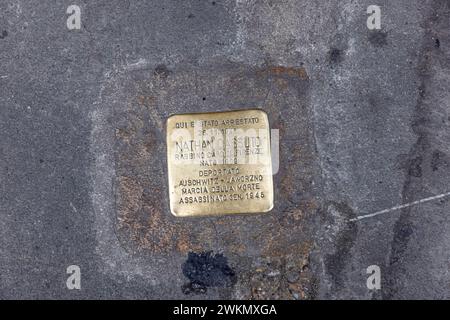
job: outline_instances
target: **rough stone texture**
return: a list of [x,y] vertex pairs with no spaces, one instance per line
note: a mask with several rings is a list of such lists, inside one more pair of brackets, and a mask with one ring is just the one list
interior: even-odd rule
[[[37,1],[5,0],[0,3],[0,218],[0,298],[50,298],[73,299],[103,298],[276,299],[365,299],[450,298],[450,238],[449,197],[351,223],[351,218],[450,191],[450,2],[446,0],[418,0],[378,1],[382,11],[382,31],[369,31],[366,26],[366,9],[373,1],[270,1],[205,1]],[[280,166],[275,178],[275,207],[270,214],[177,220],[168,210],[164,120],[172,113],[226,110],[259,107],[268,113],[271,127],[280,130]],[[382,267],[382,289],[374,292],[366,288],[366,268],[373,263]],[[78,3],[82,12],[82,30],[70,31],[66,28],[66,7]],[[66,289],[66,266],[73,264],[81,266],[82,291]]]

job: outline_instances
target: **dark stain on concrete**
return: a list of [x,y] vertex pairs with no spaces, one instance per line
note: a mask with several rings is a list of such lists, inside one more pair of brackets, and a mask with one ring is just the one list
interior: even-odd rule
[[387,37],[388,39],[388,35],[387,32],[377,31],[370,31],[368,35],[368,39],[371,44],[376,47],[382,47],[388,44]]
[[411,235],[412,235],[415,229],[413,225],[410,221],[406,221],[402,224],[396,224],[395,228],[394,229],[395,236],[394,237],[394,241],[397,245],[394,252],[398,254],[393,254],[391,259],[390,262],[391,265],[395,265],[400,262],[401,262],[401,255],[397,253],[404,252],[405,249],[406,251],[407,244]]
[[435,48],[440,48],[440,41],[437,37],[435,40]]
[[413,177],[420,178],[422,175],[422,168],[421,166],[422,162],[422,158],[423,157],[419,156],[409,160],[408,173],[408,175]]
[[183,293],[187,294],[192,293],[205,293],[208,287],[232,287],[236,282],[237,278],[235,272],[228,264],[227,258],[222,254],[215,254],[211,251],[207,252],[203,252],[199,253],[189,252],[187,260],[182,266],[183,273],[190,281],[190,283],[184,285],[182,288]]
[[154,71],[154,75],[158,76],[164,79],[168,77],[171,72],[167,67],[166,65],[162,64],[161,64],[157,66],[156,67]]
[[445,170],[448,170],[449,163],[448,162],[448,157],[446,154],[439,150],[434,150],[433,154],[432,152],[431,163],[431,168],[433,172],[445,167]]
[[0,39],[3,39],[7,37],[8,35],[8,34],[7,30],[3,30],[1,34],[0,35]]
[[342,62],[344,60],[343,51],[337,48],[331,48],[328,53],[328,59],[331,64],[338,64]]
[[[426,159],[428,155],[432,153],[431,140],[432,138],[429,133],[430,122],[429,117],[432,107],[428,101],[427,92],[426,88],[433,75],[432,68],[433,64],[439,63],[439,58],[438,53],[433,53],[436,44],[430,40],[436,32],[434,29],[439,27],[440,17],[439,12],[444,8],[449,8],[449,4],[448,0],[439,0],[434,2],[425,26],[426,33],[425,34],[422,47],[422,52],[417,69],[417,74],[420,80],[419,92],[415,109],[414,118],[411,125],[412,129],[417,136],[417,141],[412,147],[408,156],[410,166],[406,168],[405,179],[402,193],[404,203],[410,202],[420,195],[422,188],[422,159]],[[400,290],[404,284],[402,280],[407,272],[403,261],[407,252],[409,241],[414,233],[415,227],[411,219],[411,207],[402,210],[400,216],[396,222],[393,231],[394,235],[392,240],[390,258],[385,278],[385,284],[383,294],[383,299],[393,299],[397,298]]]
[[[343,286],[345,278],[345,267],[348,261],[351,257],[351,250],[356,240],[357,234],[357,227],[355,223],[349,222],[340,231],[336,240],[336,248],[334,253],[330,254],[325,257],[325,264],[327,269],[333,280],[333,285],[338,289]],[[332,206],[347,220],[355,217],[354,211],[345,203],[330,202],[330,206]]]

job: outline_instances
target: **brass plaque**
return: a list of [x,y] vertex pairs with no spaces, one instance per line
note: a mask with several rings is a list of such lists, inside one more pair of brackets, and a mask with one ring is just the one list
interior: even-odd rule
[[269,122],[267,115],[264,111],[256,109],[221,112],[182,114],[170,116],[167,121],[167,148],[168,174],[171,212],[177,217],[233,214],[246,213],[259,213],[271,211],[273,204],[273,188]]

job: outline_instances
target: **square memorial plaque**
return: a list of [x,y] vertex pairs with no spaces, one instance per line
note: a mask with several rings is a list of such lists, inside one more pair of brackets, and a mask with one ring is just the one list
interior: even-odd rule
[[168,174],[171,212],[177,217],[269,212],[273,206],[273,191],[272,168],[270,144],[270,132],[267,114],[264,111],[257,109],[221,112],[181,114],[170,116],[167,121],[167,148]]

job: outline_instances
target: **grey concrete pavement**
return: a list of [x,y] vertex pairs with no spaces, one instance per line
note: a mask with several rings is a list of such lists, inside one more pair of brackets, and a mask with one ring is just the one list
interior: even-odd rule
[[[91,298],[286,299],[450,299],[450,197],[444,197],[356,221],[350,219],[429,197],[450,192],[450,4],[449,0],[270,1],[197,1],[40,1],[2,0],[0,7],[0,299],[27,298],[87,299]],[[260,107],[268,113],[271,127],[280,130],[280,170],[275,176],[275,208],[267,215],[177,219],[169,214],[167,190],[164,120],[173,113],[227,110]],[[75,264],[81,267],[81,290],[66,289],[66,267]],[[382,30],[368,30],[366,8],[372,4],[381,6]],[[73,3],[81,7],[81,30],[68,30],[66,8]],[[377,264],[381,270],[381,290],[368,290],[366,268]]]

